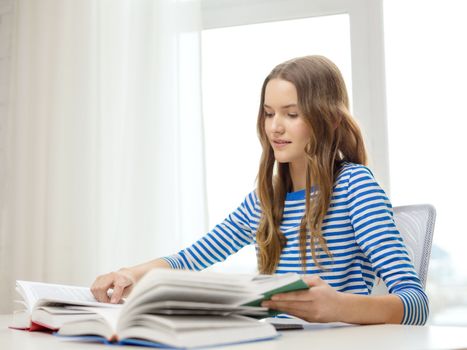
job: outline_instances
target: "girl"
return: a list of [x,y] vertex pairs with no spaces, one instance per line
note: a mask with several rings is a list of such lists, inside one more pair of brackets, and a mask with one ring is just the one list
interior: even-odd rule
[[[97,277],[91,289],[97,300],[107,302],[117,303],[147,271],[155,267],[201,270],[226,258],[248,244],[256,244],[259,273],[276,273],[295,272],[303,274],[310,290],[278,294],[262,305],[314,322],[341,322],[365,324],[390,323],[425,324],[428,314],[428,301],[394,222],[391,203],[366,166],[366,153],[361,133],[349,112],[347,91],[341,73],[331,61],[321,56],[308,56],[290,60],[275,67],[265,80],[262,88],[257,127],[263,151],[259,168],[257,189],[246,196],[244,202],[220,224],[193,245],[176,254]],[[382,296],[369,295],[377,277],[383,278],[391,294]],[[107,295],[108,288],[114,288],[111,301]]]

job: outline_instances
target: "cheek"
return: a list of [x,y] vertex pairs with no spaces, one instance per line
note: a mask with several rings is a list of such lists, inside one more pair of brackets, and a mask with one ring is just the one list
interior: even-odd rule
[[304,144],[307,144],[310,140],[310,133],[306,132],[302,133],[302,140]]
[[265,134],[269,134],[271,129],[271,124],[270,120],[265,118],[263,122],[265,132],[267,133]]
[[301,123],[300,125],[296,125],[295,128],[295,134],[300,143],[301,143],[305,144],[309,142],[311,134],[311,132],[309,129],[308,125]]

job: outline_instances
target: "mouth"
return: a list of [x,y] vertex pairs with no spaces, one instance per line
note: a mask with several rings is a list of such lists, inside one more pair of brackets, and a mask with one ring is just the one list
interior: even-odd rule
[[285,147],[287,145],[292,143],[291,141],[283,140],[272,140],[271,142],[273,146],[281,148],[279,147]]

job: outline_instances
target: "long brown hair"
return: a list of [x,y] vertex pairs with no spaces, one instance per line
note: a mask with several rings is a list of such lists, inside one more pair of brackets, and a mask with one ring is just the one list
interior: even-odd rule
[[[306,255],[307,231],[311,233],[310,243],[312,258],[317,266],[321,266],[316,252],[320,247],[329,257],[331,255],[321,229],[323,220],[329,207],[334,183],[343,162],[351,162],[366,165],[367,159],[364,143],[360,129],[350,114],[348,96],[344,80],[337,66],[324,56],[306,56],[287,61],[275,67],[264,81],[261,92],[261,98],[257,123],[257,129],[262,148],[262,152],[257,181],[257,191],[262,211],[260,223],[257,232],[257,240],[259,251],[258,260],[260,273],[273,273],[278,264],[282,250],[286,242],[280,227],[283,215],[286,194],[293,189],[288,163],[276,163],[273,151],[265,130],[265,118],[264,103],[266,86],[271,79],[281,79],[292,83],[297,90],[298,106],[302,116],[310,128],[310,139],[305,150],[307,162],[306,167],[305,212],[300,225],[300,249],[302,268],[306,273]],[[312,186],[315,189],[311,195]]]

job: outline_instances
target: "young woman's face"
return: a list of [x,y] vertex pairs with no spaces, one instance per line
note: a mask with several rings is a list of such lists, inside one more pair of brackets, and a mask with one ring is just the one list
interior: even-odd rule
[[298,100],[296,88],[293,84],[285,80],[279,79],[271,79],[266,86],[264,103],[265,121],[265,130],[270,143],[274,151],[275,159],[281,163],[305,162],[305,148],[310,139],[310,128],[306,123],[301,112],[298,107]]

